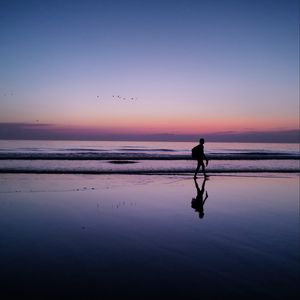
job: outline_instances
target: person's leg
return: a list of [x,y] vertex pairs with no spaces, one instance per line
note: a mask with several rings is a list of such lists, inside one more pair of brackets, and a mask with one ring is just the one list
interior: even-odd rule
[[206,176],[205,165],[203,161],[201,163],[203,175]]
[[195,171],[194,178],[197,178],[197,173],[199,172],[200,166],[201,165],[199,159],[197,162],[197,166]]

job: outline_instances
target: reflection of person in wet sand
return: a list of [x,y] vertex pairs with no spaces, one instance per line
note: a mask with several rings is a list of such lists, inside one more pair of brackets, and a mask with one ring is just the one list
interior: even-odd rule
[[199,218],[203,218],[204,216],[204,204],[207,198],[208,198],[208,194],[206,190],[205,196],[204,198],[205,186],[205,185],[207,178],[204,178],[201,189],[201,191],[199,187],[196,179],[194,179],[195,185],[197,190],[197,194],[196,198],[193,198],[191,203],[191,207],[195,209],[195,211],[199,213]]

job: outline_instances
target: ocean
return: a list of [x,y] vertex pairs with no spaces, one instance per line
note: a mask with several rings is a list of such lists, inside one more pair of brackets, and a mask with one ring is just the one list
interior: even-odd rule
[[[0,140],[0,173],[37,173],[102,174],[182,174],[194,172],[196,163],[191,157],[191,149],[198,143],[188,142],[145,142],[111,141],[64,141],[20,140]],[[300,157],[299,144],[248,143],[215,143],[205,142],[205,152],[209,160],[207,170],[208,174],[242,172],[260,173],[267,172],[295,173],[300,172]]]
[[209,162],[207,169],[209,177],[192,178],[197,163],[191,159],[191,149],[197,143],[100,141],[1,141],[0,142],[0,235],[1,295],[3,299],[120,299],[257,299],[299,299],[299,187],[300,161],[298,144],[285,144],[205,143],[205,149]]

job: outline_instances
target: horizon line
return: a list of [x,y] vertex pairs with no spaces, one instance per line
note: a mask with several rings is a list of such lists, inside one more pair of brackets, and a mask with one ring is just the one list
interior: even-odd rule
[[117,131],[111,132],[106,130],[100,129],[89,130],[88,128],[70,128],[56,127],[55,125],[43,123],[8,123],[0,122],[0,140],[67,140],[90,141],[163,141],[186,142],[191,142],[198,141],[201,136],[208,141],[215,142],[245,142],[290,143],[300,143],[300,129],[287,129],[259,130],[250,129],[242,131],[227,130],[215,132],[199,131],[199,133],[184,133],[156,132],[152,133],[128,132]]

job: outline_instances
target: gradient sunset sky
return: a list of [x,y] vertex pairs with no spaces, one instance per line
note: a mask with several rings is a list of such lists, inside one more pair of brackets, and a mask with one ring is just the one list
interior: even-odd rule
[[219,132],[278,131],[299,129],[299,0],[239,0],[155,1],[71,0],[27,1],[0,0],[0,35],[1,39],[0,56],[0,127],[7,128],[33,127],[46,132],[54,131],[108,134],[172,134],[183,135]]

